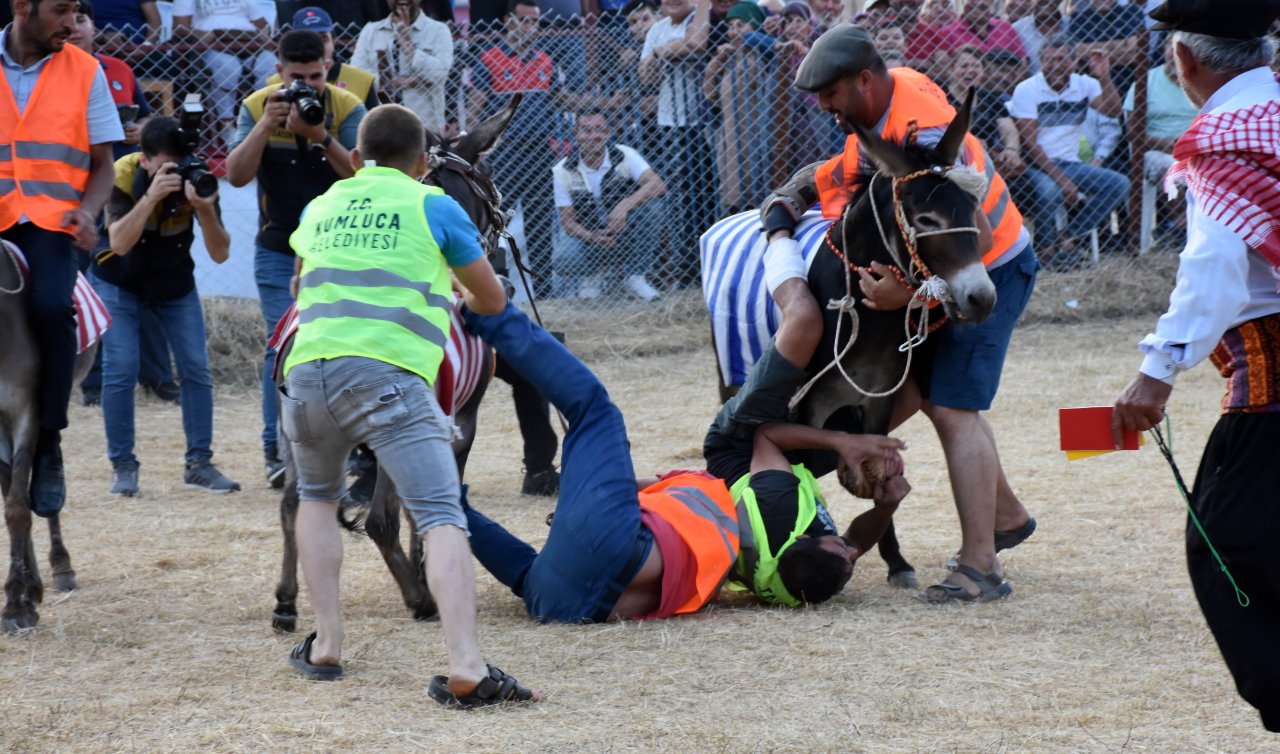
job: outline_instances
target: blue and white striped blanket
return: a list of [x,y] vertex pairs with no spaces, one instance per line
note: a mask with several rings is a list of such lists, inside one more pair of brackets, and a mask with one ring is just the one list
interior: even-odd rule
[[[710,312],[718,361],[723,382],[729,386],[741,386],[777,330],[780,314],[764,284],[763,256],[767,243],[760,227],[760,211],[751,211],[729,217],[718,222],[701,236],[700,242],[704,299]],[[822,241],[831,223],[815,208],[803,216],[795,233],[808,269]]]

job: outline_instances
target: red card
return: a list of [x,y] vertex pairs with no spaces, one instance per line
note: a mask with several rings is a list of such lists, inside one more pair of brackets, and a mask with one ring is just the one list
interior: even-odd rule
[[[1111,423],[1113,410],[1111,406],[1065,408],[1059,409],[1061,451],[1109,451],[1116,450],[1112,433]],[[1137,450],[1139,446],[1139,433],[1135,431],[1128,431],[1123,433],[1123,450]]]

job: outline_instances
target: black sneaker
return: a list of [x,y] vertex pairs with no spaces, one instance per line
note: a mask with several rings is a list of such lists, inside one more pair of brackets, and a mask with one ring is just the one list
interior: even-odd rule
[[285,472],[285,466],[284,462],[278,459],[269,459],[265,461],[264,468],[265,476],[269,484],[272,489],[282,489],[284,484]]
[[521,494],[540,496],[555,496],[558,492],[560,484],[560,474],[552,467],[538,472],[526,472],[521,490]]
[[187,488],[202,489],[216,493],[223,494],[241,490],[241,486],[236,482],[226,477],[209,461],[187,464],[184,474],[184,483]]
[[110,494],[127,497],[133,497],[139,495],[139,487],[138,480],[139,476],[138,467],[120,467],[113,469]]
[[176,382],[169,380],[157,383],[143,383],[144,389],[162,401],[176,404],[180,403],[180,389]]

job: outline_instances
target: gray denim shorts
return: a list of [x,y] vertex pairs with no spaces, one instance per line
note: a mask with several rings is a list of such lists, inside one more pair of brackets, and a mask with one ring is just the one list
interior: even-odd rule
[[421,376],[380,361],[359,356],[305,362],[291,368],[280,394],[282,431],[291,443],[301,501],[337,502],[344,493],[348,454],[356,444],[365,443],[375,454],[382,472],[388,474],[421,534],[440,525],[452,525],[468,530],[460,499],[460,484],[452,446],[452,425],[440,407],[432,389]]

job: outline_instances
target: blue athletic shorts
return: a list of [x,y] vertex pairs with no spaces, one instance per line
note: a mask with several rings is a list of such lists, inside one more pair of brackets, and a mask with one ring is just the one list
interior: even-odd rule
[[935,405],[956,409],[981,411],[989,409],[995,397],[1012,332],[1032,293],[1039,265],[1032,248],[1029,244],[1026,249],[1006,263],[989,272],[997,292],[997,303],[991,315],[980,324],[958,324],[950,320],[929,336],[924,345],[914,353],[913,372],[923,398]]

